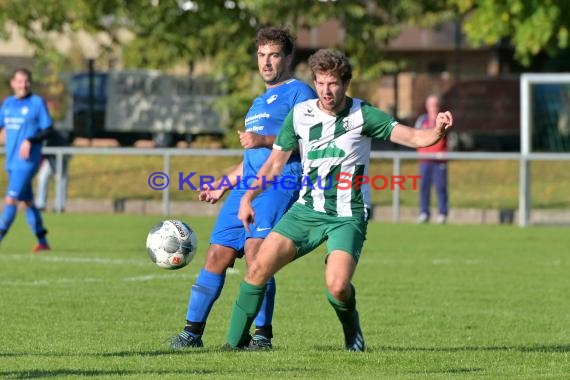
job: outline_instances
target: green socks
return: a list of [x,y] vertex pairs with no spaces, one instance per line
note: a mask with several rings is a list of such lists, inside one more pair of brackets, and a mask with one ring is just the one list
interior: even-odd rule
[[335,311],[339,320],[343,326],[353,326],[358,320],[358,315],[356,310],[356,306],[355,289],[351,283],[352,295],[348,301],[344,302],[337,300],[327,291],[327,298],[329,302]]
[[250,338],[249,331],[254,319],[261,307],[265,292],[266,285],[258,286],[249,284],[242,280],[238,297],[232,311],[227,339],[228,344],[233,347],[242,347],[248,344]]

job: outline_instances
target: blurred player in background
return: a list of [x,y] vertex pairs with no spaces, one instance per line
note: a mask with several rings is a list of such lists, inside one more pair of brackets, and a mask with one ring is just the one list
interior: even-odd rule
[[[437,223],[442,224],[446,223],[448,212],[448,192],[447,188],[448,178],[448,174],[447,161],[433,158],[420,158],[420,173],[421,178],[420,187],[420,214],[417,221],[420,224],[429,222],[431,214],[430,207],[431,187],[435,187],[438,200],[438,212]],[[427,112],[419,116],[415,124],[415,129],[429,129],[435,127],[436,119],[440,109],[440,101],[438,95],[431,95],[426,98],[425,107]],[[441,153],[447,151],[447,138],[445,137],[433,145],[428,147],[421,147],[417,149],[417,153]]]
[[[284,165],[283,174],[291,178],[292,184],[279,186],[256,199],[256,225],[247,232],[237,215],[241,198],[247,188],[247,183],[241,183],[241,190],[234,189],[226,200],[219,214],[212,232],[204,266],[191,290],[184,330],[170,341],[170,348],[203,347],[202,336],[210,310],[220,294],[224,285],[226,269],[233,266],[236,258],[245,255],[246,264],[255,256],[262,242],[280,218],[296,199],[298,193],[295,189],[301,172],[300,157],[296,153]],[[200,192],[200,200],[215,204],[229,188],[229,183],[236,185],[239,177],[244,178],[255,175],[270,155],[273,143],[285,118],[295,104],[317,96],[310,86],[292,77],[291,69],[294,47],[294,38],[287,29],[270,27],[258,30],[256,43],[258,68],[267,90],[254,100],[245,118],[245,132],[239,132],[240,143],[245,150],[242,162],[222,179],[218,179],[213,185],[214,189],[207,189]],[[272,347],[272,320],[276,288],[275,279],[268,277],[262,304],[255,320],[256,331],[248,343],[250,349],[267,349]]]
[[46,236],[47,231],[44,227],[41,214],[34,204],[32,186],[32,180],[38,169],[42,156],[41,152],[43,140],[49,136],[53,129],[50,115],[44,100],[39,96],[31,93],[32,76],[30,71],[24,68],[19,68],[12,73],[10,84],[14,94],[5,99],[0,109],[0,128],[5,128],[6,152],[6,161],[5,166],[9,180],[5,198],[5,205],[0,218],[0,241],[5,237],[15,219],[19,202],[24,204],[27,221],[31,229],[38,239],[38,243],[32,248],[33,252],[45,251],[50,249]]
[[[344,54],[335,50],[321,48],[308,59],[318,97],[296,105],[287,117],[275,142],[270,156],[257,175],[260,179],[280,174],[294,151],[298,149],[302,152],[303,177],[323,182],[325,186],[303,187],[297,201],[287,212],[263,242],[258,253],[248,264],[247,273],[240,286],[240,292],[234,305],[227,338],[229,349],[248,348],[250,326],[262,303],[267,280],[284,266],[312,251],[326,241],[327,249],[325,278],[328,300],[342,325],[346,349],[350,351],[365,351],[365,345],[356,305],[356,294],[352,281],[366,235],[370,202],[369,185],[357,180],[368,173],[372,138],[382,139],[413,148],[433,145],[442,138],[453,122],[450,112],[438,113],[435,128],[423,130],[403,126],[382,111],[361,100],[346,95],[352,76],[352,67]],[[242,197],[238,217],[247,229],[258,218],[257,197],[264,195],[258,179]],[[352,185],[345,186],[349,178]],[[292,323],[301,324],[296,319]]]

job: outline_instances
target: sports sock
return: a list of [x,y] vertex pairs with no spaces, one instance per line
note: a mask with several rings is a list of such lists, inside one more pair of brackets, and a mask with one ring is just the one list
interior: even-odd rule
[[204,322],[195,322],[187,321],[187,322],[183,330],[189,333],[190,335],[195,336],[199,336],[203,335],[206,323]]
[[217,274],[209,272],[205,269],[202,269],[195,283],[192,287],[186,316],[187,324],[184,330],[201,335],[205,326],[206,321],[215,301],[217,300],[223,288],[225,281],[225,274]]
[[256,328],[254,334],[255,335],[262,336],[268,339],[272,339],[273,338],[272,329],[272,325],[266,325],[264,326],[256,326]]
[[[272,326],[272,319],[274,310],[276,290],[276,284],[275,279],[273,276],[267,283],[262,305],[260,310],[256,317],[254,322],[257,330],[262,331],[262,327],[268,326]],[[271,339],[273,335],[267,335],[262,333],[258,333],[270,339]]]
[[36,236],[40,244],[47,244],[46,231],[43,225],[43,222],[40,211],[34,206],[30,206],[26,208],[26,218],[29,226],[32,231]]
[[266,285],[258,286],[249,284],[242,280],[238,297],[232,311],[229,328],[227,336],[227,342],[232,347],[240,347],[246,344],[249,339],[249,332],[251,325],[261,306],[266,287]]
[[335,311],[339,320],[343,326],[351,327],[355,325],[358,320],[358,314],[356,308],[355,287],[351,284],[352,293],[350,299],[345,302],[340,301],[336,299],[327,290],[327,298],[329,302]]
[[16,216],[17,210],[17,205],[6,204],[3,210],[2,214],[0,218],[0,242],[2,239],[6,235]]

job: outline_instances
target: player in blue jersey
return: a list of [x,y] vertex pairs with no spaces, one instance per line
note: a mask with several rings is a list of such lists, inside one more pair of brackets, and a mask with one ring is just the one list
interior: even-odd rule
[[[214,303],[219,296],[224,285],[226,269],[233,266],[236,258],[244,256],[247,264],[255,255],[259,247],[272,228],[297,198],[298,193],[295,189],[301,173],[300,156],[294,154],[285,166],[283,181],[288,178],[290,183],[283,182],[256,199],[256,224],[249,233],[237,217],[241,197],[248,187],[248,177],[255,176],[270,155],[273,143],[285,118],[294,105],[305,100],[315,98],[316,94],[310,86],[293,78],[290,69],[293,57],[294,38],[287,29],[268,27],[259,30],[256,39],[258,68],[267,90],[254,100],[245,118],[245,131],[239,133],[240,142],[244,149],[243,161],[227,175],[213,183],[211,187],[200,192],[199,199],[213,204],[219,200],[229,188],[230,183],[234,187],[221,209],[212,232],[205,265],[191,289],[184,330],[170,341],[170,348],[203,347],[202,337],[207,318]],[[268,280],[262,307],[255,320],[256,330],[249,343],[250,349],[267,349],[272,347],[272,319],[276,289],[275,278]]]
[[16,216],[19,201],[24,204],[28,224],[38,239],[38,243],[32,248],[33,252],[45,251],[50,249],[46,236],[47,231],[44,227],[40,211],[34,206],[32,188],[32,181],[41,161],[42,142],[52,131],[52,121],[45,103],[41,97],[31,93],[31,72],[24,68],[18,68],[11,76],[10,84],[14,94],[5,99],[0,109],[0,129],[5,128],[6,152],[5,167],[7,171],[9,180],[5,200],[5,205],[0,218],[0,241],[5,237]]

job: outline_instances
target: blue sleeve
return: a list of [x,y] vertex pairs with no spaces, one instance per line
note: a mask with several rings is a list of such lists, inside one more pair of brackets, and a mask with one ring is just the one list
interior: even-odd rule
[[294,105],[298,103],[302,102],[306,100],[313,99],[317,97],[317,95],[311,87],[304,83],[303,82],[303,86],[300,86],[300,90],[298,91],[294,100]]
[[298,138],[295,132],[294,125],[294,109],[289,112],[282,126],[279,134],[276,139],[274,143],[273,148],[284,151],[292,151],[298,148]]

